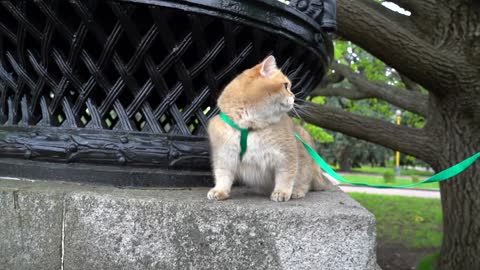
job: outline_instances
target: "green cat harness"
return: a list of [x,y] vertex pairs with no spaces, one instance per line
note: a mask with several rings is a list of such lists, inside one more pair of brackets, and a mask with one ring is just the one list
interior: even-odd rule
[[249,129],[246,129],[242,128],[239,126],[224,113],[222,112],[220,112],[220,116],[223,121],[224,121],[233,128],[239,131],[240,131],[240,149],[241,147],[240,154],[240,159],[241,161],[247,149],[247,138],[249,133]]
[[[448,168],[436,174],[431,177],[420,182],[404,185],[395,185],[397,186],[371,184],[359,182],[354,182],[347,180],[335,172],[312,147],[305,142],[297,133],[294,133],[294,137],[302,143],[309,154],[320,167],[329,175],[340,182],[346,183],[359,186],[364,186],[376,188],[406,188],[420,185],[426,183],[439,182],[447,180],[459,174],[472,165],[476,160],[480,158],[480,152],[477,153],[459,163]],[[245,129],[240,127],[224,113],[220,112],[221,119],[234,129],[240,131],[240,159],[242,159],[247,149],[247,138],[249,133],[249,129]]]

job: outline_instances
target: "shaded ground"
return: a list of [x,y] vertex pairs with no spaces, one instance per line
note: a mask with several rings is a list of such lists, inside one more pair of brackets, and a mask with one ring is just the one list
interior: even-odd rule
[[382,270],[411,270],[416,269],[416,266],[422,258],[437,251],[437,249],[433,248],[419,248],[415,249],[411,248],[407,248],[401,245],[397,244],[385,244],[380,241],[377,245],[377,261]]
[[442,215],[440,201],[438,198],[427,198],[384,195],[360,193],[349,193],[350,196],[359,202],[366,208],[375,215],[377,223],[377,261],[380,267],[384,270],[408,270],[415,269],[419,262],[426,256],[436,252],[440,248],[442,236]]
[[414,250],[420,248],[439,248],[442,241],[442,217],[441,204],[439,199],[412,197],[397,196],[357,193],[349,193],[349,195],[359,202],[372,213],[375,215],[377,223],[377,238],[379,243],[399,244]]

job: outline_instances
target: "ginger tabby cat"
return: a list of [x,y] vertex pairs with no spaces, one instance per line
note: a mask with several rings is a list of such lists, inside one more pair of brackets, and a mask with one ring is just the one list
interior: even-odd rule
[[294,122],[287,114],[294,106],[294,95],[291,91],[291,81],[277,68],[274,56],[269,56],[261,63],[243,72],[228,84],[218,99],[218,107],[223,112],[240,127],[250,129],[247,142],[247,150],[242,159],[240,157],[240,132],[227,124],[217,115],[209,123],[208,130],[215,185],[208,193],[208,200],[224,200],[228,198],[233,183],[237,180],[249,186],[271,193],[271,200],[280,202],[304,197],[309,190],[322,190],[331,187],[331,183],[322,177],[321,170],[308,154],[304,147],[294,136],[295,131],[308,143],[313,146],[313,139],[304,128]]

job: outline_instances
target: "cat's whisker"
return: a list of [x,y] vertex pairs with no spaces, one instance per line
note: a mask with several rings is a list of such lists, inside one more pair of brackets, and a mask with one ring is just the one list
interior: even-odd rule
[[[305,100],[300,99],[296,99],[294,105],[295,110],[305,116],[315,117],[310,110],[306,109],[306,108],[310,102]],[[298,102],[302,104],[300,104],[296,103]]]
[[295,108],[295,107],[296,106],[292,107],[292,110],[298,118],[299,119],[301,120],[301,125],[304,125],[305,122],[303,118],[300,116]]
[[318,117],[318,116],[312,113],[312,112],[301,105],[296,105],[298,106],[294,106],[297,111],[298,112],[302,114],[302,115],[307,117],[312,118]]
[[295,102],[299,101],[304,103],[307,102],[303,99],[295,97]]

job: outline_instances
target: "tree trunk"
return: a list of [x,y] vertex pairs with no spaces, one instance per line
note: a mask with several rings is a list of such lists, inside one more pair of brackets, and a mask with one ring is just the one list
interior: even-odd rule
[[[438,270],[449,270],[480,269],[480,197],[478,196],[480,187],[480,167],[478,163],[460,175],[451,180],[445,182],[441,184],[442,203],[444,217],[443,222],[444,237],[441,249],[441,253]],[[466,151],[452,153],[448,158],[452,160],[457,160],[469,156]]]
[[339,162],[340,166],[339,171],[346,172],[350,172],[351,170],[351,156],[352,150],[351,152],[351,147],[347,145],[348,146],[343,147],[340,153]]
[[[378,4],[379,1],[363,0],[338,0],[338,34],[358,45],[428,90],[429,94],[428,110],[416,110],[426,114],[427,125],[421,129],[411,129],[386,124],[367,117],[362,118],[357,115],[348,115],[344,111],[331,109],[316,109],[311,111],[317,114],[317,118],[305,117],[319,126],[382,145],[416,157],[428,163],[438,172],[447,168],[480,151],[480,3],[475,0],[391,0],[410,11],[412,16],[401,16]],[[441,191],[444,220],[444,235],[438,269],[443,270],[480,270],[480,161],[476,161],[472,166],[456,177],[441,183]],[[405,107],[412,102],[397,102],[396,105]],[[384,100],[391,102],[397,98],[384,96]]]
[[[443,212],[443,240],[440,259],[438,263],[438,270],[451,270],[480,269],[480,162],[476,161],[472,166],[456,177],[441,183],[442,204]],[[439,112],[437,116],[432,118],[432,124],[433,134],[437,134],[439,150],[438,162],[430,165],[438,172],[445,169],[467,158],[480,150],[480,121],[474,116],[478,113],[464,113],[480,110],[480,91],[471,91],[468,99],[476,101],[477,106],[468,106],[456,97],[452,96],[434,100],[437,106],[433,105]]]

